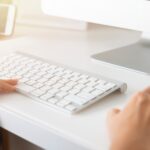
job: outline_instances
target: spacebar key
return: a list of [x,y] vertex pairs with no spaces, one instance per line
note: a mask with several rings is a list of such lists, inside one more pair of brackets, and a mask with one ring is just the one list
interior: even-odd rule
[[16,88],[17,88],[17,91],[26,92],[28,93],[34,90],[35,88],[31,86],[24,84],[18,84]]

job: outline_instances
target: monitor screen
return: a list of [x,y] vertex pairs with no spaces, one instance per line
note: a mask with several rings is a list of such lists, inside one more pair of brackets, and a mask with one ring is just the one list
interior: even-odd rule
[[45,13],[49,15],[56,16],[64,17],[74,19],[90,22],[95,23],[107,25],[124,28],[137,30],[141,31],[145,30],[149,30],[150,32],[150,21],[148,22],[146,20],[150,18],[149,13],[150,15],[150,1],[142,0],[114,0],[116,1],[108,0],[57,0],[42,0],[42,8]]

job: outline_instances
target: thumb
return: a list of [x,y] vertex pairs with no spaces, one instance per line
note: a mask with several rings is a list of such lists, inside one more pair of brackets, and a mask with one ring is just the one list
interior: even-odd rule
[[11,79],[7,80],[3,80],[3,82],[7,83],[11,85],[12,85],[12,86],[17,84],[18,80],[14,80]]

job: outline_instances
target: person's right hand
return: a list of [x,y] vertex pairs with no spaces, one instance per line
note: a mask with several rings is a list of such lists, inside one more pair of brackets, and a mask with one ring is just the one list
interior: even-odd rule
[[126,107],[122,110],[118,109],[114,109],[109,113],[108,118],[108,125],[109,133],[112,145],[111,146],[111,150],[150,150],[150,87],[146,89],[140,92],[139,92],[133,96]]
[[12,92],[16,90],[16,87],[14,86],[16,86],[18,81],[16,80],[0,80],[0,93],[5,93]]

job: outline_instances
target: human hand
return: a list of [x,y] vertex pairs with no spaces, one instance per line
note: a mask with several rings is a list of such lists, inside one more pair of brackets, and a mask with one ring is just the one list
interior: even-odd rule
[[146,89],[140,92],[139,92],[132,97],[130,101],[127,105],[123,110],[115,109],[111,110],[109,114],[108,115],[108,128],[111,141],[111,150],[150,150],[150,87]]
[[16,87],[15,87],[17,84],[17,80],[0,80],[0,93],[5,93],[12,92],[16,90]]

